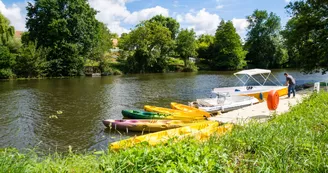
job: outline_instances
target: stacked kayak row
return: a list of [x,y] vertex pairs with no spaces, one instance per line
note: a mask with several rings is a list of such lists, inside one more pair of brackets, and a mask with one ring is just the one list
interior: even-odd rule
[[205,121],[203,122],[195,123],[191,125],[173,129],[163,131],[140,136],[138,136],[123,140],[115,142],[110,144],[110,149],[113,150],[123,149],[131,147],[137,145],[137,144],[146,142],[148,144],[152,146],[163,143],[165,143],[169,140],[178,141],[187,137],[194,137],[198,140],[203,141],[207,140],[213,134],[223,135],[223,134],[232,129],[232,125],[231,124],[227,124],[222,126],[218,126],[218,122],[210,121]]
[[146,119],[138,119],[140,120],[134,119],[114,120],[104,120],[103,123],[106,127],[108,127],[119,130],[124,130],[128,129],[130,131],[144,131],[155,132],[170,129],[186,126],[193,124],[197,122],[201,122],[203,121],[185,120],[166,120]]
[[122,114],[124,118],[127,118],[127,120],[113,120],[109,119],[103,121],[103,124],[108,127],[119,130],[138,131],[144,131],[153,132],[175,128],[186,126],[195,123],[200,122],[205,120],[212,115],[202,110],[185,105],[172,102],[171,105],[172,109],[166,108],[147,105],[143,106],[146,111],[136,110],[122,110]]
[[218,122],[205,121],[212,115],[205,111],[189,106],[173,102],[170,105],[172,109],[168,108],[145,105],[144,108],[145,111],[139,110],[122,110],[122,114],[125,119],[119,120],[104,120],[103,123],[106,127],[117,130],[135,131],[146,132],[156,132],[145,135],[138,136],[115,142],[110,145],[111,150],[115,150],[130,147],[142,142],[146,142],[150,145],[154,145],[167,142],[167,140],[174,138],[174,140],[179,140],[187,137],[194,136],[200,140],[205,140],[209,138],[209,136],[215,133],[222,134],[231,129],[233,125],[218,126]]

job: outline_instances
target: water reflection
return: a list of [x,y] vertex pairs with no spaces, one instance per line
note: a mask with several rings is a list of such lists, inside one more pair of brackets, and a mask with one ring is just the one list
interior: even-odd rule
[[[238,81],[232,76],[233,72],[201,72],[199,73],[179,73],[114,76],[94,78],[89,78],[85,77],[68,79],[55,79],[35,80],[13,81],[0,81],[0,147],[32,148],[37,146],[39,150],[54,151],[68,151],[68,146],[72,146],[74,150],[80,150],[107,149],[108,143],[130,136],[138,135],[141,133],[121,132],[105,129],[102,123],[102,119],[122,119],[121,110],[126,109],[142,109],[145,104],[158,106],[169,107],[170,102],[174,101],[186,104],[188,101],[211,96],[211,88],[226,86],[234,86]],[[288,72],[296,78],[298,84],[325,80],[327,75],[323,76],[319,74],[305,75],[295,71],[276,70],[272,72],[283,84],[285,80],[283,72]],[[55,115],[59,118],[49,118]],[[57,111],[63,111],[59,115]]]

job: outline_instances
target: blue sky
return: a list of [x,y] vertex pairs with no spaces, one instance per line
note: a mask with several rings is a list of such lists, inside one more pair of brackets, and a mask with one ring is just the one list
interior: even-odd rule
[[[138,23],[143,20],[147,20],[153,16],[159,14],[172,17],[176,19],[180,22],[182,28],[193,28],[198,35],[203,33],[214,34],[217,26],[222,19],[227,20],[232,20],[239,34],[240,34],[243,39],[246,33],[247,22],[245,18],[247,15],[251,15],[255,9],[264,10],[274,13],[281,17],[282,26],[284,26],[288,19],[288,16],[284,7],[288,4],[289,0],[89,0],[90,5],[100,12],[96,15],[97,19],[105,23],[111,31],[120,34],[124,32],[128,32],[132,28]],[[16,30],[25,30],[25,20],[26,12],[25,7],[28,1],[24,0],[0,0],[0,10],[11,22],[15,26]]]

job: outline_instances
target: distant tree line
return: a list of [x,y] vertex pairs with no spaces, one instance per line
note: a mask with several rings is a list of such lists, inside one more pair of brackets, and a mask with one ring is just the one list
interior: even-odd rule
[[[246,68],[269,68],[296,67],[308,73],[319,71],[325,73],[328,69],[328,1],[308,0],[291,2],[285,7],[290,17],[284,31],[280,25],[280,17],[266,11],[256,10],[246,18],[249,24],[245,40],[241,39],[231,21],[221,21],[217,28],[215,35],[204,34],[197,37],[194,29],[180,29],[180,25],[174,18],[158,15],[148,20],[140,22],[130,33],[124,33],[118,38],[117,35],[110,32],[105,24],[94,18],[97,13],[85,0],[35,0],[34,4],[28,2],[26,27],[28,31],[23,33],[21,39],[14,38],[15,30],[10,24],[9,20],[0,13],[0,79],[20,77],[55,77],[84,75],[84,67],[90,62],[95,62],[102,72],[113,72],[114,68],[126,73],[166,72],[173,70],[189,71],[204,70],[234,70]],[[116,59],[111,58],[109,49],[113,48],[112,38],[117,38],[119,42],[120,51]],[[198,58],[196,62],[189,62],[190,57]],[[172,65],[178,67],[172,69]]]

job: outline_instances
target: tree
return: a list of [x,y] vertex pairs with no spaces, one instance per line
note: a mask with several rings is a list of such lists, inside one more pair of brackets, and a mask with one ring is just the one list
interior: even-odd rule
[[213,48],[215,37],[211,35],[205,34],[203,34],[199,36],[197,40],[197,52],[199,60],[198,66],[201,68],[208,69],[210,65],[210,62],[213,57]]
[[245,47],[248,52],[246,58],[249,62],[251,64],[257,67],[266,68],[271,68],[278,67],[287,61],[286,51],[283,48],[282,42],[281,38],[279,34],[280,30],[280,18],[271,12],[269,15],[267,11],[255,10],[253,14],[247,17],[249,23],[248,30]]
[[0,13],[0,45],[2,45],[7,46],[10,40],[12,40],[15,33],[15,30],[13,26],[10,26],[10,23],[8,19],[6,18]]
[[120,40],[120,48],[124,49],[125,52],[129,52],[127,59],[127,72],[132,73],[159,72],[163,72],[167,67],[167,54],[171,51],[174,44],[171,38],[171,33],[168,28],[164,27],[156,22],[146,22],[139,25],[136,29],[132,30],[129,34],[122,36]]
[[95,19],[96,11],[90,7],[86,0],[36,0],[34,4],[28,2],[27,11],[27,21],[26,26],[28,29],[29,33],[28,37],[32,42],[37,41],[37,48],[42,47],[50,49],[47,59],[49,62],[50,67],[49,76],[64,76],[79,75],[83,68],[84,59],[87,58],[89,52],[91,52],[97,44],[97,35],[99,31],[99,22]]
[[14,67],[15,74],[19,77],[26,77],[24,78],[31,77],[43,77],[47,75],[48,66],[48,62],[46,61],[46,57],[48,53],[48,50],[44,48],[40,47],[38,48],[36,47],[37,43],[31,42],[29,44],[25,45],[21,48],[19,56],[17,56],[17,62]]
[[240,36],[237,33],[231,21],[226,22],[226,23],[222,20],[216,31],[215,36],[214,48],[213,53],[214,58],[212,63],[213,69],[232,70],[239,69],[243,68],[246,64],[245,57],[247,51],[243,50],[243,49]]
[[12,41],[13,43],[13,38],[15,31],[14,27],[9,25],[11,24],[10,23],[8,19],[6,18],[0,13],[0,79],[4,79],[12,77],[14,75],[12,72],[12,67],[15,63],[15,57],[10,51]]
[[307,73],[320,72],[324,73],[328,71],[328,14],[328,1],[310,0],[305,0],[303,1],[297,1],[289,3],[286,7],[289,13],[291,18],[288,22],[285,29],[282,33],[286,40],[286,44],[290,55],[292,57],[289,63],[293,63]]
[[189,57],[193,57],[197,56],[197,50],[196,52],[197,47],[196,40],[196,34],[193,29],[190,30],[186,29],[182,29],[179,33],[176,40],[176,53],[184,60],[184,64],[186,68],[187,66],[187,62],[189,58]]
[[105,24],[101,22],[98,22],[97,27],[97,34],[93,41],[95,42],[94,45],[95,45],[92,50],[90,50],[88,57],[93,60],[97,61],[101,61],[101,58],[105,52],[108,52],[113,46],[112,40],[116,35],[111,33]]
[[165,17],[162,15],[157,15],[148,20],[150,22],[157,22],[161,24],[163,26],[167,28],[171,31],[171,37],[173,40],[177,38],[176,37],[179,31],[180,25],[174,18],[169,17]]

